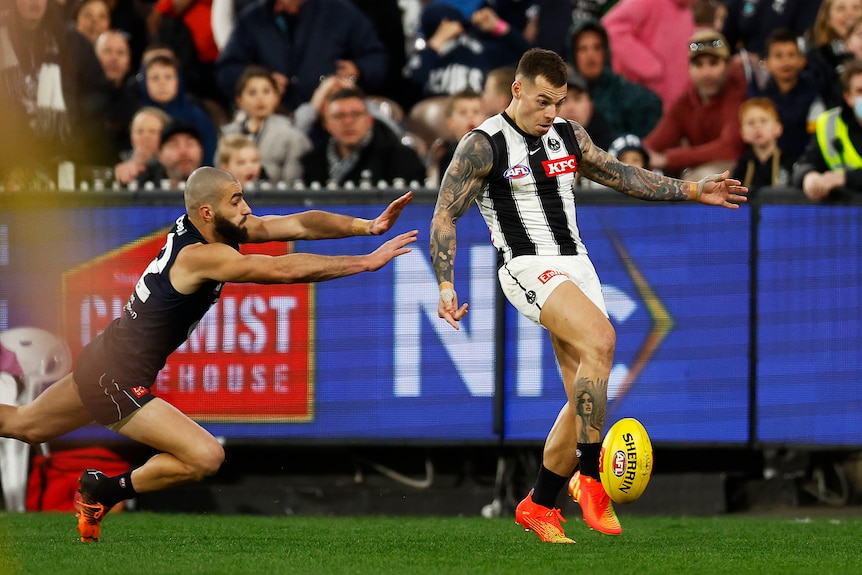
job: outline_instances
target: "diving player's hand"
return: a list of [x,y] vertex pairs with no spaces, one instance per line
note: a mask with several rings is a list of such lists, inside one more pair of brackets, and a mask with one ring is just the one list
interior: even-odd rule
[[376,218],[369,224],[368,233],[371,235],[380,235],[388,231],[394,225],[403,209],[411,200],[413,196],[413,192],[409,191],[395,200]]
[[376,271],[383,267],[396,257],[408,253],[413,250],[407,246],[417,240],[418,230],[413,230],[394,237],[381,245],[373,252],[367,255],[367,271]]
[[469,304],[465,303],[459,307],[458,304],[457,294],[452,287],[443,287],[440,291],[440,298],[438,304],[438,316],[444,320],[457,330],[461,327],[458,323],[467,313]]

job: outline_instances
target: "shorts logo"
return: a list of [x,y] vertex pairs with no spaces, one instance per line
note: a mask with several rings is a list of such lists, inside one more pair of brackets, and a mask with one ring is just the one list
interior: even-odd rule
[[536,294],[534,291],[530,290],[525,293],[526,301],[527,299],[528,304],[534,304],[536,300]]
[[561,146],[559,141],[553,138],[550,138],[548,142],[549,147],[551,151],[555,152],[560,150]]
[[563,272],[556,270],[547,270],[539,275],[538,279],[542,284],[546,284],[552,277],[559,275],[564,275]]
[[554,177],[576,172],[578,164],[577,158],[573,155],[570,155],[565,157],[557,159],[543,161],[542,163],[545,173],[549,177]]
[[148,391],[146,387],[142,386],[135,386],[130,390],[135,396],[139,398],[142,397],[147,394]]
[[503,177],[511,180],[515,179],[519,179],[530,175],[531,171],[529,167],[523,164],[519,164],[514,166],[510,167],[504,172]]

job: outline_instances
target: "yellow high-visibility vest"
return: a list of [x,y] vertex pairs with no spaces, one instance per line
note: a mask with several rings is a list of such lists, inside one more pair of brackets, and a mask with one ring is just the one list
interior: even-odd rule
[[815,133],[821,153],[830,170],[851,170],[862,169],[862,158],[850,140],[848,127],[841,116],[841,107],[824,111],[817,119]]

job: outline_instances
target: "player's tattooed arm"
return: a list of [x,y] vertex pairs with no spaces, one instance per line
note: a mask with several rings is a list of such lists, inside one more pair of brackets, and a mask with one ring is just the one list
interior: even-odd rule
[[584,128],[578,124],[573,123],[578,143],[582,152],[582,158],[577,171],[584,177],[633,197],[645,200],[684,201],[692,199],[690,182],[668,177],[637,167],[624,164],[594,144]]
[[580,377],[575,381],[574,394],[577,416],[581,423],[578,443],[596,443],[601,441],[606,415],[607,382],[600,379],[593,381],[585,377]]
[[430,250],[432,262],[438,282],[453,282],[454,274],[453,268],[456,250],[456,224],[482,192],[493,162],[493,151],[487,138],[482,134],[471,132],[463,138],[457,147],[450,165],[443,176],[431,224],[430,235]]

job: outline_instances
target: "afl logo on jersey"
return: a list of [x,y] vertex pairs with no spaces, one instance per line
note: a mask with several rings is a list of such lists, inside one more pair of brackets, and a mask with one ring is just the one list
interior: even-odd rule
[[531,170],[527,165],[519,164],[514,166],[510,167],[504,172],[503,177],[510,180],[522,178],[531,174]]

